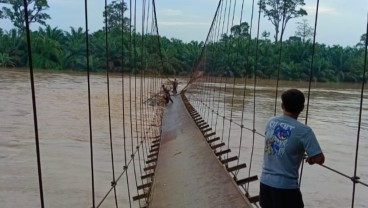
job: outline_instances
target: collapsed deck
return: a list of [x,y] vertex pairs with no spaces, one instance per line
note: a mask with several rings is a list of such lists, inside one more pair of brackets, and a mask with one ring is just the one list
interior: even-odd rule
[[153,186],[152,185],[149,207],[154,208],[189,207],[234,207],[241,208],[252,207],[250,203],[230,176],[224,167],[219,161],[205,139],[202,133],[193,120],[186,108],[180,96],[171,97],[175,103],[169,103],[165,110],[162,123],[162,136]]

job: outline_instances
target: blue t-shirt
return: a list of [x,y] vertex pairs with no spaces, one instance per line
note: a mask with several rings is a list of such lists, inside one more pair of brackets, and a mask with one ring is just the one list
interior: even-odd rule
[[280,116],[273,117],[266,123],[265,138],[264,160],[261,178],[261,183],[275,188],[292,189],[298,188],[298,170],[302,161],[305,151],[309,157],[322,153],[322,152],[314,133],[311,128],[290,117],[282,115]]

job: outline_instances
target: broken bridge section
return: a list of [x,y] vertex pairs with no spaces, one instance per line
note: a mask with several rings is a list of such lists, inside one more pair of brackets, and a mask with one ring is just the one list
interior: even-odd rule
[[240,190],[236,183],[229,174],[227,169],[223,165],[217,158],[213,150],[208,143],[203,134],[196,124],[186,108],[180,96],[172,97],[174,103],[167,104],[164,114],[162,124],[162,135],[160,143],[160,148],[152,187],[148,207],[152,208],[191,207],[233,207],[242,208],[253,207],[249,201]]

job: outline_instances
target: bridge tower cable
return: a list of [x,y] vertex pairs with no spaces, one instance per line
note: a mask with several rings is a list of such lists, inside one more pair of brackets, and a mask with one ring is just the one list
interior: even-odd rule
[[122,58],[121,71],[122,89],[121,87],[122,95],[122,121],[123,141],[124,158],[124,162],[123,171],[125,172],[125,176],[127,187],[127,191],[128,197],[129,207],[132,208],[131,194],[129,182],[128,164],[127,145],[126,127],[125,122],[126,124],[125,115],[125,108],[126,110],[125,101],[125,86],[124,65],[126,58],[126,56],[124,52],[124,48],[125,26],[124,28],[126,22],[125,17],[125,6],[124,8],[125,2],[126,1],[122,0],[122,6],[121,11],[122,15],[121,22],[121,52]]
[[[130,60],[131,66],[129,74],[129,89],[133,89],[133,80],[132,82],[133,77],[133,75],[135,79],[136,67],[136,41],[135,43],[136,37],[136,0],[132,1],[133,0],[130,0],[130,22],[131,20],[130,27],[130,51],[131,55],[130,56]],[[136,186],[137,187],[138,187],[138,175],[137,177],[136,163],[135,159],[136,155],[137,146],[134,146],[135,142],[135,138],[134,131],[133,108],[133,94],[132,90],[129,90],[129,95],[130,101],[129,99],[130,110],[129,108],[130,113],[129,117],[130,121],[130,125],[131,147],[131,155],[133,168],[134,178],[134,182]],[[136,190],[136,194],[139,195],[139,192],[138,188]],[[141,200],[139,200],[139,206],[141,206]],[[134,94],[136,91],[136,87],[134,87]],[[132,22],[133,19],[133,24]]]
[[362,83],[360,97],[360,105],[358,123],[357,135],[356,144],[355,156],[354,169],[354,174],[352,178],[353,184],[352,198],[352,202],[351,207],[354,208],[356,191],[356,185],[359,180],[359,177],[357,176],[358,160],[359,152],[360,140],[360,136],[362,121],[363,105],[364,97],[364,93],[366,78],[367,64],[368,44],[368,15],[367,13],[367,17],[366,30],[365,37],[364,58],[364,62],[362,78]]
[[110,89],[109,62],[110,57],[109,56],[109,35],[108,37],[109,30],[109,26],[107,14],[107,0],[105,0],[105,8],[104,12],[105,20],[105,51],[106,71],[107,91],[108,111],[108,116],[109,136],[110,147],[112,174],[112,179],[111,186],[113,187],[115,203],[115,207],[118,208],[118,204],[116,188],[115,171],[114,159],[113,142],[112,130],[111,113],[111,104]]
[[[220,102],[219,102],[221,97],[222,85],[223,81],[223,77],[221,74],[220,78],[218,96],[217,107],[216,111],[215,126],[215,133],[217,130],[218,118],[220,114]],[[224,21],[222,21],[222,14],[221,14],[223,11],[223,3],[221,3],[221,12],[220,14],[219,25],[217,33],[217,43],[219,42],[221,34],[220,30],[224,27]],[[225,15],[226,8],[224,8],[224,13]],[[223,23],[221,28],[221,22]],[[225,16],[224,17],[225,19]]]
[[[145,121],[147,116],[145,106],[144,108],[146,102],[144,101],[145,97],[146,97],[144,93],[145,91],[144,84],[146,80],[145,79],[145,68],[146,64],[145,62],[146,58],[144,54],[145,52],[144,47],[145,49],[145,23],[146,7],[147,1],[143,0],[142,12],[142,16],[141,35],[142,33],[141,42],[141,58],[140,79],[140,96],[139,94],[140,101],[139,99],[140,106],[139,104],[140,110],[140,125],[141,139],[141,143],[145,143],[142,147],[143,165],[145,169],[146,166],[145,155],[145,150],[144,147],[147,147],[147,136],[144,129],[145,129],[146,125]],[[147,154],[148,156],[148,152],[147,150]]]
[[[212,87],[212,93],[211,91],[212,96],[212,100],[210,100],[210,105],[212,110],[211,114],[210,125],[212,129],[214,125],[214,121],[215,107],[215,99],[217,84],[218,84],[217,75],[214,75],[214,80],[215,86]],[[212,49],[213,47],[218,41],[218,34],[219,22],[221,22],[222,21],[218,21],[219,17],[220,16],[216,16],[215,23],[215,25],[212,31],[211,32],[211,41],[208,47],[209,52],[210,50],[209,51],[210,46]],[[215,65],[213,60],[209,60],[211,61],[211,68],[214,72],[216,66]],[[221,11],[222,9],[222,5],[220,9]],[[216,132],[216,128],[215,131],[213,132]],[[221,19],[221,14],[220,17]]]
[[[240,124],[240,134],[238,150],[238,158],[239,158],[240,158],[241,152],[242,142],[243,138],[244,122],[245,103],[246,93],[246,75],[245,71],[244,71],[243,76],[244,76],[244,80],[243,85],[244,83],[243,91],[242,106],[242,110]],[[243,21],[244,2],[244,0],[242,0],[242,1],[240,16],[239,26],[240,28]],[[239,55],[241,48],[240,44],[240,40],[242,37],[243,36],[239,35],[238,40],[237,56],[241,56]],[[239,172],[240,171],[236,171],[235,173],[235,177],[237,177]],[[239,165],[240,161],[239,159],[237,161],[237,165]],[[245,68],[245,66],[244,65],[244,70],[247,70]],[[242,67],[243,66],[238,67],[241,69]],[[241,31],[241,28],[240,29]]]
[[192,74],[191,72],[190,78],[188,82],[184,88],[182,89],[185,91],[191,83],[195,81],[196,77],[195,78],[195,74],[197,71],[201,61],[204,54],[204,51],[208,42],[212,29],[214,26],[217,15],[218,15],[220,6],[223,0],[219,0],[219,2],[213,19],[208,33],[206,39],[206,40],[199,56],[199,57],[194,65],[193,69],[192,70]]
[[[310,104],[311,86],[314,75],[314,70],[313,70],[315,55],[316,37],[317,25],[318,21],[319,9],[319,0],[317,0],[316,10],[315,19],[313,39],[312,48],[312,55],[310,65],[310,69],[309,80],[308,89],[307,102],[306,111],[305,122],[306,126],[308,124],[309,108]],[[299,182],[299,186],[300,188],[301,184],[303,173],[304,167],[304,163],[302,163],[301,166],[300,171]]]
[[33,64],[32,53],[31,40],[30,29],[30,25],[28,9],[28,2],[27,0],[23,0],[24,12],[25,18],[27,47],[27,51],[29,64],[30,82],[31,86],[31,94],[32,100],[33,118],[34,125],[35,141],[37,161],[38,180],[39,186],[40,202],[41,208],[45,207],[44,199],[43,182],[42,172],[41,157],[41,153],[39,141],[38,120],[37,113],[37,105],[36,94],[34,76]]
[[[285,15],[283,15],[282,18],[282,31],[280,37],[280,41],[278,41],[279,48],[278,57],[278,61],[276,70],[277,72],[276,84],[275,91],[274,111],[274,116],[276,116],[277,106],[278,94],[279,86],[280,74],[282,57],[283,41],[284,29],[285,19]],[[285,4],[286,4],[285,0],[283,0],[283,14],[286,14],[286,8]]]
[[[224,67],[225,71],[224,73],[225,79],[223,95],[223,107],[222,126],[221,143],[223,142],[224,138],[225,127],[226,113],[226,93],[227,89],[228,77],[226,74],[227,70],[228,72],[227,68],[226,63]],[[231,6],[229,3],[229,7],[228,12],[226,12],[227,10],[228,1],[232,2],[230,1],[232,0],[226,0],[224,16],[223,25],[224,26],[225,26],[226,16],[227,16],[227,26],[226,33],[227,33],[229,25],[229,23]],[[223,47],[224,47],[222,51],[225,51],[227,47],[227,40],[223,41],[225,42]],[[224,36],[224,28],[223,26],[222,34],[223,38]],[[229,57],[225,55],[224,57]],[[224,59],[225,64],[226,62],[227,60],[225,62],[225,58]],[[226,15],[227,13],[228,15]]]
[[[252,168],[253,157],[254,153],[255,137],[256,131],[256,100],[257,76],[257,72],[259,61],[259,37],[261,13],[262,12],[261,8],[262,2],[264,0],[260,0],[259,7],[257,28],[256,43],[255,65],[254,67],[253,74],[254,78],[253,89],[253,110],[252,139],[252,143],[250,159],[248,175],[248,177],[250,177]],[[247,186],[246,191],[249,192],[249,183],[247,183]]]
[[88,105],[89,125],[90,153],[91,169],[91,173],[92,203],[92,207],[94,208],[96,207],[95,198],[94,169],[94,164],[93,145],[93,141],[92,122],[91,101],[91,92],[90,85],[91,87],[90,78],[90,63],[89,59],[90,55],[89,42],[89,31],[88,26],[89,28],[88,19],[88,5],[87,0],[85,0],[84,4],[85,8],[85,34],[86,42],[85,40],[86,46],[86,61],[87,73],[88,93]]
[[[231,72],[230,66],[229,69],[229,75],[232,75],[233,77],[233,82],[232,93],[230,111],[229,127],[227,143],[227,148],[230,149],[230,142],[231,134],[233,119],[233,115],[234,99],[235,95],[236,79],[234,72]],[[231,28],[232,29],[234,25],[234,23],[236,4],[237,0],[234,0],[233,12],[232,17],[232,21],[230,29],[230,33],[229,37],[233,37],[232,36]],[[231,41],[229,45],[228,48],[228,54],[230,54],[230,44],[232,47],[232,43]],[[230,55],[228,55],[228,65],[230,65]],[[226,154],[226,158],[228,158],[230,154]],[[231,40],[231,39],[229,40],[230,42]],[[232,67],[234,67],[233,64]],[[233,69],[234,71],[234,68]]]

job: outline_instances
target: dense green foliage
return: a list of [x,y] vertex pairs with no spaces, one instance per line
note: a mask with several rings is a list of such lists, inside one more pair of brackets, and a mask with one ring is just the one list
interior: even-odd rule
[[[114,2],[108,6],[109,15],[108,40],[108,61],[106,61],[106,39],[105,28],[89,34],[90,64],[92,70],[96,71],[108,69],[112,71],[136,71],[141,69],[150,70],[162,70],[161,63],[164,62],[163,72],[167,74],[185,75],[191,73],[201,53],[204,42],[192,41],[188,43],[172,38],[160,37],[160,45],[156,35],[135,33],[127,18],[119,22],[118,18],[120,14],[117,10],[127,11],[125,5]],[[277,77],[280,46],[281,42],[277,41],[272,42],[269,38],[269,32],[264,32],[259,42],[259,59],[257,67],[255,58],[256,50],[256,39],[250,39],[248,23],[244,22],[242,24],[233,26],[230,34],[224,34],[217,40],[208,44],[201,62],[206,62],[206,71],[216,75],[253,76],[254,70],[259,78],[271,79]],[[86,54],[85,31],[81,28],[70,28],[70,31],[64,31],[58,28],[47,25],[31,33],[33,59],[34,67],[40,69],[86,71]],[[362,35],[361,40],[354,47],[343,47],[338,45],[330,46],[317,43],[312,73],[314,81],[333,82],[358,82],[362,80],[365,35]],[[312,44],[310,40],[312,28],[305,22],[300,24],[299,33],[282,42],[282,53],[280,71],[280,78],[286,80],[308,80],[310,76],[310,66],[312,55]],[[16,29],[5,31],[0,28],[0,67],[26,67],[28,63],[26,41],[24,31]]]

